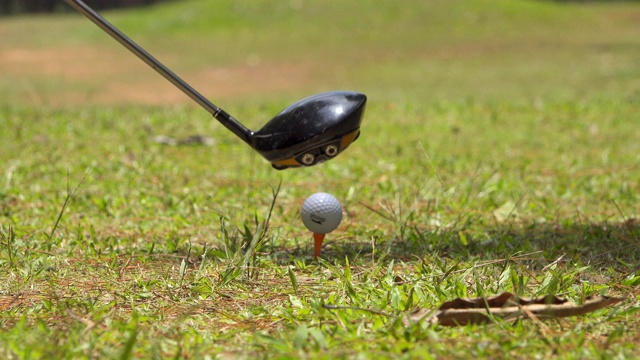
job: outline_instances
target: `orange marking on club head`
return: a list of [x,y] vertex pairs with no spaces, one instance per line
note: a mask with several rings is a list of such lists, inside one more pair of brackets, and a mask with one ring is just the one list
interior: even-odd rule
[[325,234],[318,233],[314,233],[313,235],[314,241],[314,259],[317,259],[318,256],[320,256],[323,240],[325,236]]

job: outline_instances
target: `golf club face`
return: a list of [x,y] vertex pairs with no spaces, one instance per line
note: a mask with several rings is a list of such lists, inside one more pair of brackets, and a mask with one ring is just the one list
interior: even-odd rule
[[251,139],[252,147],[268,160],[274,168],[279,170],[293,167],[312,166],[333,158],[343,151],[354,141],[358,138],[360,131],[360,126],[366,102],[366,96],[362,93],[343,91],[335,91],[314,95],[299,101],[284,109],[260,129],[252,134]]

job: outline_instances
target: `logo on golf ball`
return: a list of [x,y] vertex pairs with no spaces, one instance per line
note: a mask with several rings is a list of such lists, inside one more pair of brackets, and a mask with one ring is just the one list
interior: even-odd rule
[[326,218],[318,216],[314,214],[310,214],[309,219],[310,217],[310,220],[317,224],[322,225],[326,220]]
[[320,192],[312,195],[306,199],[302,206],[301,215],[302,220],[305,226],[313,233],[326,234],[336,229],[340,223],[342,218],[342,207],[339,201],[331,194]]

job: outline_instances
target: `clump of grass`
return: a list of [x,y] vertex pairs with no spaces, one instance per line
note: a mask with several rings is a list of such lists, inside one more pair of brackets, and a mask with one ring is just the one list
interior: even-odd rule
[[[635,87],[633,42],[638,38],[633,5],[584,7],[531,3],[523,9],[503,0],[487,8],[484,1],[473,1],[463,7],[442,0],[409,6],[358,4],[305,3],[301,10],[282,4],[275,15],[292,21],[274,24],[262,15],[264,4],[197,5],[233,12],[239,41],[218,25],[205,25],[199,13],[198,50],[204,35],[216,43],[251,44],[248,34],[259,34],[260,49],[288,50],[262,55],[262,65],[288,55],[324,78],[291,87],[298,93],[305,88],[339,83],[368,93],[369,101],[361,138],[340,157],[316,167],[277,172],[214,121],[188,107],[118,106],[59,108],[45,106],[48,99],[96,85],[81,83],[62,90],[59,77],[24,76],[33,96],[18,106],[14,80],[0,110],[0,345],[1,358],[169,358],[241,357],[422,358],[514,357],[621,358],[636,356],[640,282],[638,132],[635,123],[640,107]],[[445,328],[422,322],[407,326],[400,319],[415,308],[432,309],[453,298],[490,295],[505,291],[528,297],[555,293],[578,303],[592,294],[626,296],[624,303],[578,318]],[[298,220],[301,201],[314,191],[330,191],[341,200],[345,210],[343,224],[327,237],[322,259],[312,261],[310,236]],[[267,98],[232,98],[230,110],[241,119],[267,119],[292,99],[275,89]],[[216,146],[166,147],[151,141],[154,134],[192,135],[216,134]],[[157,30],[147,29],[151,15],[133,27],[143,38],[180,24],[181,5],[177,3],[151,11],[169,20]],[[28,19],[28,32],[15,20],[1,26],[23,36],[19,46],[44,46],[26,36],[38,33],[39,19]],[[188,27],[178,26],[184,33],[167,36],[171,51],[190,48]],[[205,48],[201,58],[189,57],[184,65],[189,69],[216,61]],[[321,21],[353,27],[350,38],[337,27],[317,33]],[[230,67],[244,69],[248,54],[243,46],[228,56],[241,62]],[[385,32],[372,37],[363,25],[371,19]],[[125,25],[140,13],[111,14]],[[364,16],[353,20],[346,7],[357,7]],[[84,34],[64,43],[81,42],[95,35]],[[244,18],[261,17],[258,28]],[[0,50],[16,42],[10,35]],[[96,76],[102,90],[106,78]],[[358,47],[340,41],[361,41]]]
[[230,236],[223,222],[222,225],[222,231],[225,244],[225,254],[228,258],[231,250],[231,260],[226,270],[221,274],[220,278],[219,285],[223,286],[228,284],[239,276],[244,273],[246,278],[256,280],[259,276],[258,255],[264,245],[268,235],[269,224],[280,189],[281,183],[273,190],[273,198],[265,220],[259,221],[256,214],[254,218],[255,230],[252,231],[246,224],[241,235],[242,243],[241,247],[236,245],[237,241]]

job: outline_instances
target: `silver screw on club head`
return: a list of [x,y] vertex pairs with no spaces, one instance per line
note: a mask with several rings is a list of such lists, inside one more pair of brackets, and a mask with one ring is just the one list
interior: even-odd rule
[[338,153],[338,147],[335,145],[328,145],[325,150],[325,154],[330,157],[336,156]]
[[301,162],[305,165],[311,165],[314,163],[315,157],[314,155],[310,153],[305,153],[301,159]]

